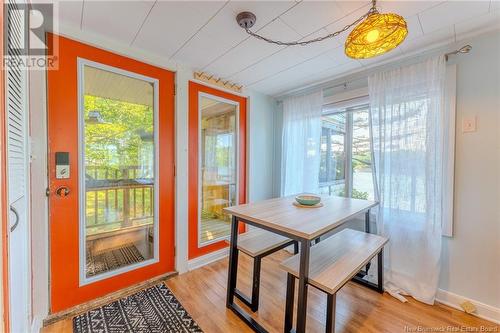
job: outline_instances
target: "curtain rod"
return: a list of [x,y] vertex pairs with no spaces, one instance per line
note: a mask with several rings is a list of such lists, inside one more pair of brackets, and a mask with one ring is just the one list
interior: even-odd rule
[[[310,91],[312,89],[316,86],[318,88],[322,90],[328,89],[332,89],[340,87],[344,87],[344,89],[347,89],[347,86],[355,82],[356,82],[368,79],[364,76],[356,78],[355,78],[345,81],[341,83],[332,85],[327,82],[325,83],[320,83],[314,86],[309,86],[302,89],[296,89],[298,92],[306,90],[306,91]],[[287,93],[286,93],[279,96],[277,97],[283,97],[289,94]],[[281,104],[282,100],[282,98],[276,101]]]
[[[366,80],[368,76],[364,75],[363,76],[351,79],[338,84],[330,85],[331,81],[327,82],[319,83],[315,85],[311,85],[301,88],[297,88],[281,94],[275,97],[278,98],[282,98],[288,95],[294,95],[294,93],[299,93],[302,91],[309,91],[315,87],[323,90],[326,89],[332,89],[336,88],[341,87],[347,88],[348,85],[361,80]],[[453,51],[448,52],[444,54],[446,62],[449,60],[449,56],[469,53],[472,49],[471,45],[467,44],[467,45],[461,47]],[[405,58],[399,60],[408,60],[413,58],[417,58],[422,55],[416,55],[406,59]],[[278,99],[278,103],[282,101],[282,99]],[[387,63],[380,66],[383,66],[389,65]]]
[[472,46],[470,45],[465,45],[458,49],[457,50],[446,53],[445,56],[446,61],[448,61],[449,56],[454,55],[465,54],[469,53],[472,49]]

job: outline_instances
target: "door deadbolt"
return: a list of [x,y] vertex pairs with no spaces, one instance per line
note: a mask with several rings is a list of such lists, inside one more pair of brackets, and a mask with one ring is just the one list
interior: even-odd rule
[[69,188],[66,186],[61,186],[57,188],[56,191],[55,191],[58,196],[62,197],[66,197],[70,192]]

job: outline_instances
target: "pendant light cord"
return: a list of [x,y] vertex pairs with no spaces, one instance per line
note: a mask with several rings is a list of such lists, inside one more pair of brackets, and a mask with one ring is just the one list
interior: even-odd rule
[[320,42],[329,38],[332,38],[337,36],[363,21],[367,17],[370,15],[378,12],[376,8],[376,0],[372,0],[372,6],[368,12],[364,14],[359,18],[351,24],[347,25],[340,30],[329,34],[325,36],[303,41],[296,41],[286,42],[278,40],[274,40],[263,36],[251,31],[249,28],[245,28],[245,31],[250,35],[256,38],[272,44],[283,46],[305,46],[312,43]]

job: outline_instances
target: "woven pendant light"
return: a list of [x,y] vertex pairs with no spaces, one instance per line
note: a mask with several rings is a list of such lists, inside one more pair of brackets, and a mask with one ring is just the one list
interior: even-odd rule
[[381,14],[375,9],[375,2],[370,13],[359,25],[357,25],[347,38],[345,44],[345,53],[348,57],[356,59],[364,59],[374,57],[385,53],[395,48],[404,41],[408,33],[407,25],[403,17],[394,13]]

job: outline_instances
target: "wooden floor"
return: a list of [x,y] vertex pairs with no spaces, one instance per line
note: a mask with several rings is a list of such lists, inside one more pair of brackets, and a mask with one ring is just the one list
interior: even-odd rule
[[[381,294],[350,282],[337,294],[336,333],[345,332],[418,332],[418,327],[423,332],[425,328],[443,328],[443,332],[459,331],[464,327],[487,327],[494,328],[499,326],[492,323],[439,304],[431,306],[411,300],[407,303],[402,303],[387,294]],[[166,283],[186,309],[206,333],[217,332],[252,332],[234,313],[225,307],[227,268],[227,258],[185,274],[171,278]],[[254,315],[270,332],[282,332],[283,327],[286,275],[277,265],[290,254],[281,251],[264,259],[262,265],[261,298],[259,313]],[[326,296],[313,288],[309,288],[307,332],[324,332]],[[245,292],[249,292],[252,261],[243,254],[240,258],[238,281],[238,287]],[[71,332],[72,322],[69,318],[44,328],[41,333],[54,332]],[[500,332],[500,327],[496,331]]]

